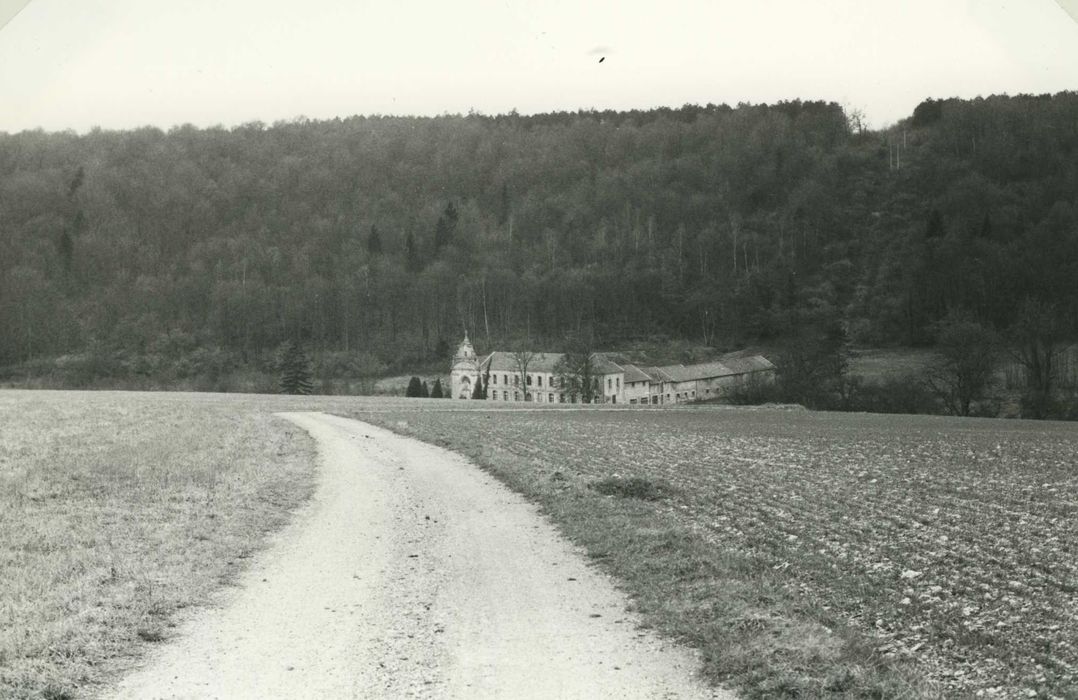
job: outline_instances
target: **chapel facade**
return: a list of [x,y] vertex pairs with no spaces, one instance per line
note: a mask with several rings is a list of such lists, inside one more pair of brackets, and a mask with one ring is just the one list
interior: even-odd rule
[[457,350],[452,363],[450,376],[451,398],[468,399],[473,397],[475,382],[479,380],[480,368],[474,349],[465,331],[464,338]]

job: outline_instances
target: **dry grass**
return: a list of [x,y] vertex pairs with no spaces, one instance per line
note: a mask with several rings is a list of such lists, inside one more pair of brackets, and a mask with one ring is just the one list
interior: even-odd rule
[[[703,650],[706,673],[752,697],[1012,697],[1078,698],[1078,476],[1074,466],[1078,435],[1068,424],[735,409],[653,411],[527,411],[354,414],[471,455],[502,479],[539,502],[563,531],[623,582],[650,624]],[[622,484],[667,484],[662,500],[623,498]],[[597,492],[594,484],[614,484],[610,496]]]
[[246,559],[312,490],[315,463],[310,438],[249,403],[206,395],[0,391],[0,698],[80,697],[131,664],[144,646],[169,638],[177,610],[207,601],[213,590],[230,581]]
[[927,368],[938,360],[938,356],[933,350],[921,348],[900,348],[888,349],[874,348],[854,350],[851,354],[849,365],[850,374],[872,382],[878,382],[897,377],[921,376]]

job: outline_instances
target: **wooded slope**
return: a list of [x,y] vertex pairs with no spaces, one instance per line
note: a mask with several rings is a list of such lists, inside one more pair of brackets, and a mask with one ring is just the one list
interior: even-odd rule
[[931,343],[934,323],[955,305],[1004,330],[1027,298],[1044,300],[1073,321],[1078,295],[1078,92],[1053,95],[924,102],[910,118],[885,131],[864,131],[836,104],[811,102],[522,116],[367,117],[220,128],[0,135],[0,366],[59,357],[97,358],[91,372],[205,371],[262,361],[287,338],[303,338],[316,353],[335,353],[361,365],[408,364],[443,353],[466,329],[485,349],[527,336],[535,346],[554,350],[565,332],[594,326],[608,345],[661,334],[724,346],[780,338],[798,324],[844,320],[854,342],[877,345]]

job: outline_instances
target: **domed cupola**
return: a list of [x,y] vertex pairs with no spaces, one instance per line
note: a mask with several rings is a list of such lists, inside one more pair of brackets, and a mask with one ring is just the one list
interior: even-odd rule
[[465,337],[459,346],[452,363],[450,376],[451,396],[455,398],[471,398],[474,390],[475,382],[479,380],[479,362],[472,345],[465,331]]
[[454,360],[474,360],[476,356],[474,349],[465,330],[465,336],[456,353]]

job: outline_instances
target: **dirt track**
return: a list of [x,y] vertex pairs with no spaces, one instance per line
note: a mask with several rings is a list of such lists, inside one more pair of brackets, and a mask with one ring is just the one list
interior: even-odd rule
[[318,493],[248,571],[220,608],[207,610],[183,628],[177,640],[164,646],[145,668],[122,681],[115,698],[327,698],[331,697],[566,698],[677,698],[732,697],[709,690],[691,676],[697,665],[692,654],[637,629],[634,618],[625,611],[626,600],[538,515],[535,508],[459,456],[356,421],[318,413],[281,414],[316,438],[323,463]]

